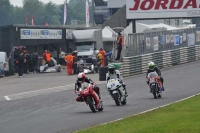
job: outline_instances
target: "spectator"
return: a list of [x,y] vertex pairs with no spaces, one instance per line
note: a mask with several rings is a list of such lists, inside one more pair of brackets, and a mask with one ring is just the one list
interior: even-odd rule
[[46,56],[47,50],[45,50],[42,57],[44,57],[42,59],[46,61]]
[[48,64],[50,68],[51,55],[49,51],[47,51],[46,55],[45,53],[46,64]]
[[38,62],[39,56],[38,58],[38,53],[35,51],[33,54],[33,73],[36,72],[37,73],[38,72],[37,68]]
[[117,50],[118,48],[117,56],[115,60],[120,60],[122,48],[123,45],[124,47],[124,37],[120,34],[122,33],[118,33],[117,44]]
[[74,51],[72,52],[73,60],[73,67],[72,65],[73,69],[73,74],[77,74],[77,65],[78,57],[77,59],[78,51]]
[[24,65],[25,61],[26,61],[22,55],[23,54],[20,54],[17,60],[18,62],[18,73],[19,77],[22,77],[23,75],[24,69]]
[[104,67],[105,65],[105,57],[106,53],[101,47],[99,52],[102,56],[102,62],[101,66]]
[[72,71],[73,61],[73,57],[71,53],[69,53],[65,58],[67,70],[68,75],[72,75]]
[[29,72],[33,72],[34,73],[33,60],[33,55],[31,53],[29,57],[28,55],[28,64]]

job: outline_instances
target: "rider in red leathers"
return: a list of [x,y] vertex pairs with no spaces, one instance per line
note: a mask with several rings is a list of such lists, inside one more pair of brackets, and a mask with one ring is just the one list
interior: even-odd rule
[[101,99],[100,92],[99,86],[98,88],[90,78],[86,77],[85,73],[79,73],[77,77],[76,85],[79,87],[77,88],[77,87],[75,87],[75,92],[77,95],[76,101],[82,101],[84,100],[80,97],[79,93],[79,89],[77,89],[80,88],[81,87],[81,83],[85,82],[90,83],[93,85],[93,89],[97,94],[99,97],[99,99]]

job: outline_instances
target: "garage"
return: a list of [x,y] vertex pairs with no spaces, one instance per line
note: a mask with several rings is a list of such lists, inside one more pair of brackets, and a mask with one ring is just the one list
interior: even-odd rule
[[9,26],[4,26],[0,27],[0,51],[2,51],[6,52],[9,58],[10,70],[11,73],[15,72],[14,71],[14,60],[17,59],[23,48],[27,48],[26,49],[30,55],[31,53],[36,52],[39,54],[40,58],[45,50],[49,50],[52,55],[58,62],[59,64],[59,50],[60,50],[66,53],[70,52],[74,50],[73,46],[73,42],[72,31],[75,30],[80,30],[91,29],[93,28],[78,27],[70,28],[66,26],[40,26],[20,25],[7,25]]

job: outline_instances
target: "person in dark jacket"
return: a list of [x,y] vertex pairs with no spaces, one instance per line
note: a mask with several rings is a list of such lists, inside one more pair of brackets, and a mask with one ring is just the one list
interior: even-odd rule
[[78,56],[78,51],[74,51],[73,50],[72,55],[74,57],[73,64],[72,68],[73,66],[73,74],[77,74],[77,65],[78,59],[77,54]]
[[[162,77],[161,76],[161,72],[159,68],[155,66],[154,62],[150,62],[149,65],[149,69],[147,71],[146,75],[146,79],[148,79],[148,74],[151,72],[156,72],[157,73],[159,77],[161,82],[162,82],[162,86],[163,84],[163,80],[164,81]],[[163,85],[163,91],[165,90]],[[148,80],[147,83],[148,84],[149,84]]]
[[124,37],[120,34],[122,33],[118,33],[117,44],[117,50],[118,48],[117,56],[115,60],[120,60],[122,48],[124,45]]
[[33,54],[33,72],[36,72],[37,74],[38,69],[37,68],[39,57],[38,58],[38,54],[39,53],[35,52]]
[[22,77],[23,75],[24,70],[24,66],[25,58],[20,54],[17,60],[18,62],[18,73],[19,77]]

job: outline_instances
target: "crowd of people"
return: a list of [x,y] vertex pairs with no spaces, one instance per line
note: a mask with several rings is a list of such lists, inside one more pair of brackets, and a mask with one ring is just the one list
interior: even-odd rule
[[[29,72],[37,73],[38,71],[38,63],[39,57],[37,52],[30,54],[25,50],[27,49],[23,49],[22,53],[20,54],[18,59],[15,62],[15,69],[17,73],[18,71],[19,77],[22,77],[23,73],[31,73]],[[69,75],[76,74],[78,73],[77,68],[77,61],[79,60],[77,56],[78,55],[78,51],[74,51],[72,53],[68,53],[65,57],[64,60],[66,63],[67,74]],[[107,53],[101,48],[98,50],[96,50],[96,60],[97,61],[93,62],[98,68],[101,67],[105,66],[106,55],[107,56],[111,56],[108,54],[113,54],[111,53]],[[124,46],[124,38],[119,32],[117,42],[117,47],[118,51],[117,56],[115,60],[120,60],[122,46]],[[48,64],[49,67],[53,66],[53,65],[51,61],[51,57],[52,57],[49,51],[47,50],[45,50],[42,56],[42,64]],[[60,60],[60,64],[63,64],[63,60]]]
[[37,71],[37,65],[39,57],[38,58],[38,54],[39,53],[35,52],[31,54],[30,54],[24,49],[20,55],[19,53],[19,56],[17,60],[15,62],[15,71],[18,72],[19,77],[22,77],[23,75],[23,73],[27,73],[31,72],[36,73]]

